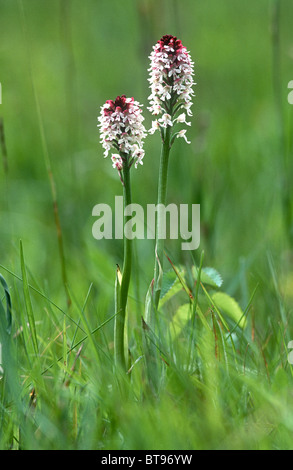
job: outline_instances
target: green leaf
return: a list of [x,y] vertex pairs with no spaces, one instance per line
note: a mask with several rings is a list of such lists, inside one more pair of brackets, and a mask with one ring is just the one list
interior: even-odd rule
[[[11,300],[8,286],[5,280],[1,274],[0,275],[0,282],[4,290],[6,303],[6,319],[7,325],[6,330],[9,334],[11,331],[12,318],[11,313]],[[5,311],[2,303],[0,299],[0,307],[2,307],[2,309],[3,317],[5,317]]]
[[172,297],[182,290],[182,285],[178,277],[174,271],[170,271],[166,272],[168,273],[164,273],[163,280],[162,290],[161,292],[160,307],[161,307]]
[[174,316],[170,325],[170,335],[173,341],[178,335],[179,335],[190,319],[191,313],[190,307],[190,303],[186,304],[184,304],[180,306]]
[[219,288],[220,287],[222,286],[223,282],[222,276],[220,274],[217,270],[211,267],[206,267],[202,269],[203,274],[203,278],[206,278],[206,281],[202,281],[207,283],[210,282],[215,286]]
[[[203,284],[208,285],[213,288],[218,289],[223,284],[223,280],[219,272],[215,269],[211,267],[203,267],[201,271],[200,279]],[[193,266],[192,270],[195,280],[197,280],[198,274],[198,270],[196,266]]]
[[161,293],[161,298],[163,298],[168,292],[176,282],[178,279],[174,271],[175,270],[169,270],[163,274],[163,279]]
[[244,313],[239,305],[234,298],[225,293],[220,292],[216,292],[210,297],[215,304],[217,308],[227,315],[237,323],[241,328],[245,328],[246,324],[246,319]]

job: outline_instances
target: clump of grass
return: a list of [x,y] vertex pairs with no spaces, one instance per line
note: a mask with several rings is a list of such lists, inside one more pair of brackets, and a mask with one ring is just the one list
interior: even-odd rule
[[[89,322],[91,287],[86,294],[81,307],[77,299],[72,305],[72,317],[60,314],[60,309],[47,295],[32,287],[28,280],[6,272],[5,295],[17,299],[12,307],[13,325],[7,340],[12,347],[10,356],[2,359],[4,373],[1,383],[1,448],[46,449],[251,449],[293,448],[290,440],[293,404],[290,389],[293,379],[292,367],[288,362],[284,340],[286,327],[279,316],[279,329],[275,331],[273,341],[269,334],[264,336],[257,321],[253,316],[256,293],[245,308],[246,326],[242,328],[228,315],[222,324],[221,317],[225,312],[212,302],[214,293],[221,290],[218,273],[207,270],[202,262],[201,271],[193,264],[187,269],[174,266],[166,272],[168,283],[164,285],[159,330],[165,334],[152,338],[160,355],[162,375],[159,393],[156,399],[149,393],[144,360],[140,360],[143,350],[142,335],[130,334],[132,366],[127,377],[119,374],[113,366],[113,356],[110,346],[112,334],[106,325],[113,326],[113,317],[93,327]],[[5,341],[3,325],[7,325],[7,318],[1,311],[1,342]],[[36,313],[36,306],[51,313],[46,320]],[[33,344],[33,335],[39,346]],[[121,379],[125,383],[121,390]]]

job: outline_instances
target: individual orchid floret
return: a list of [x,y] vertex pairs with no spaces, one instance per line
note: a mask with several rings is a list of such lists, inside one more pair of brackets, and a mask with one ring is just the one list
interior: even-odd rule
[[186,117],[185,113],[183,113],[179,115],[175,120],[179,123],[183,123],[189,126],[191,125],[191,123],[186,121]]
[[162,127],[172,126],[173,124],[171,119],[171,115],[167,113],[165,113],[164,115],[163,113],[162,119],[161,117],[158,121]]
[[119,171],[121,171],[123,167],[123,161],[120,155],[118,154],[112,154],[111,156],[112,164],[113,168],[115,168]]
[[190,116],[192,115],[191,108],[194,94],[192,86],[195,85],[193,78],[194,72],[194,65],[186,48],[176,36],[168,35],[164,35],[157,43],[154,47],[150,56],[151,64],[149,70],[150,74],[149,78],[151,93],[149,97],[150,105],[148,108],[154,116],[162,115],[162,117],[156,120],[149,132],[154,133],[156,129],[163,127],[173,126],[178,123],[190,125],[186,120],[186,115],[181,111],[184,110]]
[[150,134],[154,134],[155,131],[159,129],[160,129],[160,125],[158,121],[159,120],[156,120],[152,122],[152,127],[149,131]]
[[132,98],[126,98],[125,95],[117,96],[115,101],[111,100],[107,100],[105,104],[101,107],[101,112],[98,118],[102,145],[105,150],[103,155],[107,157],[110,151],[114,149],[116,152],[111,155],[112,165],[120,172],[125,164],[131,166],[134,162],[137,169],[138,163],[142,164],[142,160],[144,155],[143,146],[143,140],[146,136],[146,130],[143,124],[144,118],[141,109],[141,105]]
[[143,165],[143,161],[142,161],[145,154],[145,151],[140,147],[136,144],[134,144],[132,150],[132,159],[134,160],[135,164],[135,168],[137,168],[138,164],[139,164]]
[[186,129],[184,129],[180,130],[176,135],[176,138],[181,138],[179,137],[185,138],[183,139],[187,142],[186,143],[190,144],[191,142],[187,140],[187,138],[185,134],[186,134]]

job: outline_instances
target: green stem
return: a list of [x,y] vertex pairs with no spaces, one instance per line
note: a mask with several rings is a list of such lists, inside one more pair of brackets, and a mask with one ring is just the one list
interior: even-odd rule
[[[131,274],[132,254],[132,247],[131,240],[126,236],[124,231],[124,240],[123,238],[124,251],[123,268],[120,288],[118,279],[117,278],[118,285],[116,288],[116,311],[114,337],[114,346],[115,364],[121,366],[125,371],[126,367],[124,348],[125,318],[128,294]],[[125,209],[131,202],[130,169],[126,163],[123,169],[123,197],[124,215],[125,213]],[[124,227],[130,216],[124,216]]]
[[[164,252],[164,239],[159,235],[162,235],[163,217],[164,213],[159,206],[158,211],[156,227],[156,251],[154,275],[154,288],[153,292],[154,310],[156,312],[158,308],[162,284],[162,276]],[[167,126],[162,147],[159,172],[158,195],[157,204],[163,208],[166,204],[167,185],[168,173],[168,167],[170,151],[171,126]]]
[[159,389],[160,380],[159,365],[157,355],[157,346],[152,339],[156,337],[156,316],[159,304],[162,285],[164,250],[164,239],[162,235],[163,219],[165,216],[164,208],[166,204],[167,185],[168,173],[168,167],[171,144],[171,128],[167,127],[165,132],[161,132],[163,141],[160,160],[159,175],[157,204],[158,208],[156,224],[155,266],[154,271],[153,291],[150,290],[147,296],[146,308],[145,315],[147,328],[145,328],[145,346],[144,344],[147,372],[151,389],[156,395]]

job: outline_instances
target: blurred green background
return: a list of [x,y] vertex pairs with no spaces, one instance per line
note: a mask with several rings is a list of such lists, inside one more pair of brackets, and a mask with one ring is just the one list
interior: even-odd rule
[[[20,273],[19,240],[23,241],[26,262],[33,278],[57,302],[65,302],[50,186],[45,157],[49,157],[55,183],[63,238],[68,282],[73,292],[82,292],[83,299],[91,281],[98,300],[100,295],[105,314],[112,312],[115,265],[122,262],[122,245],[120,241],[94,240],[92,233],[92,207],[99,202],[114,205],[114,196],[123,194],[120,180],[109,159],[104,159],[97,127],[97,117],[104,102],[124,93],[144,104],[145,126],[150,129],[152,118],[147,109],[149,55],[154,44],[164,33],[178,36],[190,52],[195,64],[196,96],[194,100],[192,125],[188,130],[189,146],[180,138],[172,149],[169,178],[168,203],[201,203],[201,244],[196,256],[205,251],[205,265],[213,265],[223,276],[226,289],[235,295],[244,309],[257,282],[261,285],[255,301],[264,322],[268,308],[274,309],[270,295],[273,288],[268,260],[269,252],[284,289],[293,290],[291,263],[290,228],[290,200],[290,178],[292,167],[292,108],[287,101],[289,81],[293,79],[293,44],[292,29],[293,5],[290,1],[190,0],[53,0],[0,0],[0,81],[2,85],[0,116],[3,120],[7,160],[6,168],[3,145],[0,172],[0,203],[1,217],[0,264],[15,273]],[[156,201],[160,138],[157,134],[146,139],[144,166],[132,171],[133,202],[145,205]],[[136,268],[139,272],[138,296],[142,303],[153,273],[154,240],[144,240],[136,244]],[[180,251],[180,242],[167,242],[166,247],[175,263],[191,262],[189,253]]]

